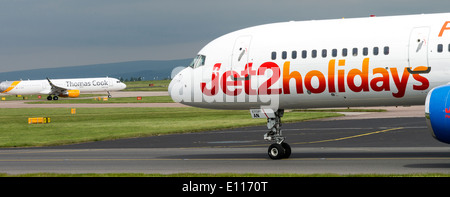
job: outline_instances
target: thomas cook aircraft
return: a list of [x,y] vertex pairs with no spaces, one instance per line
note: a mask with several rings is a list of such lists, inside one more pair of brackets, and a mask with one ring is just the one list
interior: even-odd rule
[[169,93],[174,101],[201,108],[248,110],[253,118],[266,118],[268,130],[263,138],[274,143],[268,147],[268,156],[273,159],[289,158],[291,149],[282,134],[281,121],[285,109],[336,107],[425,105],[425,116],[432,135],[440,141],[450,144],[450,13],[431,14],[343,19],[277,23],[257,26],[236,31],[222,36],[212,41],[201,49],[189,67],[185,68],[175,75],[169,86]]
[[51,80],[48,78],[45,80],[37,80],[15,81],[4,81],[0,83],[0,93],[19,95],[42,94],[48,94],[47,100],[58,100],[58,96],[63,97],[69,97],[74,98],[79,96],[81,92],[93,92],[106,91],[111,98],[110,91],[117,91],[126,88],[126,85],[118,80],[118,79],[106,77],[107,78],[86,78],[64,79],[57,79]]

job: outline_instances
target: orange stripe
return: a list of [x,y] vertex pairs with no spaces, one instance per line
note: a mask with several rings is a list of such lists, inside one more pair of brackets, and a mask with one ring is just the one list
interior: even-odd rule
[[20,82],[21,81],[14,81],[6,90],[1,93],[5,93],[8,92],[17,86]]

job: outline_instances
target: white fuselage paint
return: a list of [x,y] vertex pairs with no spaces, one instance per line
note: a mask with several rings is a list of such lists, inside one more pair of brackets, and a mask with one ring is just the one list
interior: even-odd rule
[[[78,90],[81,92],[113,91],[123,90],[127,86],[117,79],[107,77],[109,78],[86,78],[64,79],[51,79],[51,82],[56,86],[69,90]],[[0,93],[3,93],[17,95],[44,94],[51,94],[51,86],[48,80],[25,80],[23,81],[5,81],[0,84]]]
[[251,27],[227,34],[212,41],[199,51],[198,55],[191,66],[184,69],[175,76],[169,86],[169,92],[174,100],[192,106],[217,109],[251,109],[268,107],[274,109],[327,107],[423,105],[428,92],[434,87],[450,83],[450,22],[450,14],[421,15],[398,16],[277,23]]

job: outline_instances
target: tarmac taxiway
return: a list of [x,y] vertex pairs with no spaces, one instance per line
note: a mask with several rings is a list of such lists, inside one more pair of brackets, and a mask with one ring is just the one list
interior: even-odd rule
[[14,174],[44,172],[67,173],[161,173],[165,174],[178,173],[298,173],[306,174],[321,173],[351,174],[356,173],[394,174],[423,173],[450,173],[450,145],[438,142],[430,135],[423,116],[423,105],[415,107],[388,107],[386,112],[351,113],[344,117],[294,123],[283,123],[283,132],[292,148],[292,154],[289,159],[271,160],[267,155],[267,149],[270,144],[262,139],[267,127],[260,126],[182,134],[104,141],[53,147],[0,149],[0,172]]

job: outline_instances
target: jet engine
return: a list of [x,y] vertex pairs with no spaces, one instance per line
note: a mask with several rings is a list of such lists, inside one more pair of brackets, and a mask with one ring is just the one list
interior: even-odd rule
[[430,91],[427,96],[425,104],[425,113],[428,127],[432,134],[436,139],[442,142],[450,144],[450,85],[444,85],[435,88]]
[[66,90],[60,94],[58,95],[61,97],[67,97],[74,98],[79,97],[80,93],[80,91],[78,90]]

